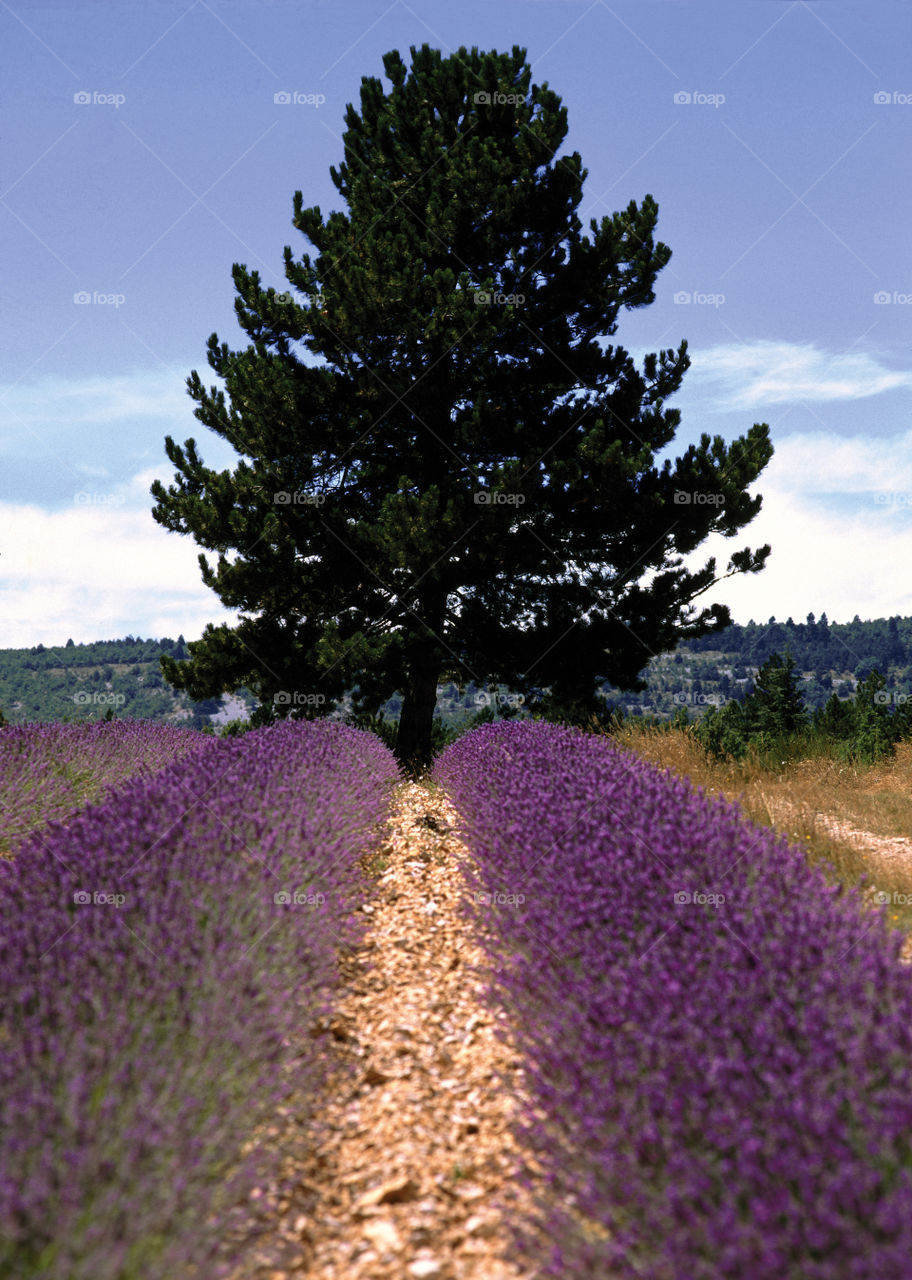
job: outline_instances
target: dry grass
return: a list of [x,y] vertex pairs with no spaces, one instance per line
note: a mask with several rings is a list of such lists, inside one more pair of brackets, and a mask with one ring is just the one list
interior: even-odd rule
[[[857,885],[863,876],[878,890],[900,897],[890,907],[891,923],[912,936],[912,842],[907,850],[901,839],[912,841],[912,741],[898,744],[894,759],[874,765],[851,765],[822,756],[784,763],[775,769],[751,757],[741,762],[713,760],[686,729],[667,729],[626,724],[614,734],[618,741],[644,758],[689,779],[693,785],[736,801],[750,819],[784,832],[803,847],[810,861],[823,867],[828,875],[848,885]],[[831,831],[834,823],[841,824],[840,839]]]

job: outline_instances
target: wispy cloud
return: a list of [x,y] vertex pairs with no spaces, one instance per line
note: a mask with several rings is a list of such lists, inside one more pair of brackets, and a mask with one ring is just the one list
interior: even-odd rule
[[184,382],[190,369],[141,370],[114,377],[67,378],[58,376],[0,386],[0,430],[23,423],[36,428],[100,426],[129,419],[157,418],[178,415],[189,419],[192,407]]
[[67,509],[48,511],[34,505],[0,503],[0,552],[2,556],[2,607],[0,611],[0,647],[62,644],[69,638],[85,641],[133,634],[156,638],[184,633],[188,639],[200,635],[205,624],[234,618],[201,582],[195,541],[169,533],[152,521],[148,488],[154,473],[145,471],[123,486],[86,486]]
[[693,353],[688,379],[692,390],[713,389],[724,408],[752,409],[767,405],[787,403],[849,401],[867,398],[898,389],[912,387],[912,372],[889,369],[870,353],[827,353],[813,343],[803,344],[763,340],[747,344],[726,344]]
[[[0,386],[0,459],[4,477],[3,498],[26,504],[51,505],[68,504],[90,476],[126,485],[140,468],[157,466],[159,478],[170,481],[173,471],[164,454],[164,437],[169,434],[182,443],[189,435],[197,439],[205,462],[218,469],[235,466],[238,458],[230,446],[205,428],[193,417],[193,404],[183,384],[190,368],[139,370],[112,377],[49,377]],[[208,381],[201,367],[203,381],[218,382],[213,373]]]

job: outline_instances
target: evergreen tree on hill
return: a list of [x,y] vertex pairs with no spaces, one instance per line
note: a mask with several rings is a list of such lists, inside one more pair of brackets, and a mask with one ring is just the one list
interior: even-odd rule
[[258,273],[235,264],[236,316],[250,343],[237,352],[210,336],[207,360],[225,388],[205,387],[195,370],[187,381],[199,421],[232,444],[241,457],[234,472],[207,469],[194,441],[165,444],[177,473],[173,485],[153,484],[156,521],[199,542],[203,580],[242,618],[237,626],[208,626],[185,663],[163,658],[166,678],[198,700],[245,685],[279,715],[324,710],[354,686],[356,708],[371,714],[397,690],[404,694],[396,747],[400,758],[418,766],[428,758],[438,679],[505,684],[521,693],[545,685],[563,705],[594,706],[598,680],[635,690],[650,655],[730,623],[727,607],[692,603],[721,577],[761,570],[770,549],[734,551],[723,573],[713,558],[693,572],[682,563],[714,531],[733,538],[756,515],[761,500],[746,493],[773,453],[767,427],[759,423],[730,445],[708,435],[659,467],[654,458],[673,440],[681,414],[664,406],[689,368],[686,343],[644,357],[641,369],[613,338],[621,311],[646,306],[671,251],[654,236],[659,209],[650,194],[584,230],[577,214],[586,174],[579,154],[558,155],[567,133],[567,111],[549,86],[533,84],[524,49],[491,54],[463,48],[448,58],[427,46],[412,51],[411,69],[395,51],[382,59],[390,90],[374,77],[362,80],[360,110],[347,107],[343,162],[330,175],[346,208],[326,216],[295,193],[293,221],[317,255],[284,253],[289,291],[263,287]]

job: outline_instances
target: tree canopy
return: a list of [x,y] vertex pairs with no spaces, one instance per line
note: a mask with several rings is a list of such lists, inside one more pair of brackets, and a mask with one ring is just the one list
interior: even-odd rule
[[373,712],[396,690],[403,695],[397,751],[409,763],[427,760],[438,678],[506,684],[519,692],[547,689],[559,705],[592,705],[599,678],[632,689],[651,655],[731,622],[723,604],[697,609],[693,601],[723,576],[761,570],[770,547],[734,551],[723,574],[712,557],[693,571],[682,560],[715,531],[731,538],[755,516],[762,500],[746,493],[773,453],[765,423],[730,444],[705,434],[673,461],[655,459],[674,438],[681,412],[665,406],[690,365],[686,344],[644,356],[641,369],[613,338],[621,310],[646,306],[672,251],[654,237],[659,207],[650,194],[584,229],[577,214],[587,173],[578,154],[559,155],[567,133],[567,110],[547,84],[534,85],[524,49],[503,53],[463,49],[448,57],[426,45],[411,51],[411,68],[393,51],[382,59],[390,90],[376,77],[362,79],[359,110],[346,108],[343,161],[330,175],[346,209],[324,215],[295,192],[293,222],[316,254],[283,252],[287,290],[263,286],[258,273],[235,263],[236,313],[249,345],[235,352],[211,334],[207,361],[225,387],[206,387],[195,370],[186,381],[199,421],[233,445],[241,458],[233,472],[207,469],[194,441],[165,440],[176,482],[152,485],[155,520],[198,541],[203,579],[242,620],[207,628],[186,662],[163,661],[167,678],[199,699],[246,685],[273,714],[323,714],[352,689],[356,709]]

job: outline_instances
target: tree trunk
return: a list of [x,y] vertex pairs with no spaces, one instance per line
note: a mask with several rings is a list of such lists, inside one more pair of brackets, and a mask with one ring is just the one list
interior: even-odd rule
[[431,761],[431,738],[437,694],[437,686],[441,665],[434,642],[416,647],[408,667],[408,674],[396,740],[396,756],[405,769],[415,777],[422,772]]

